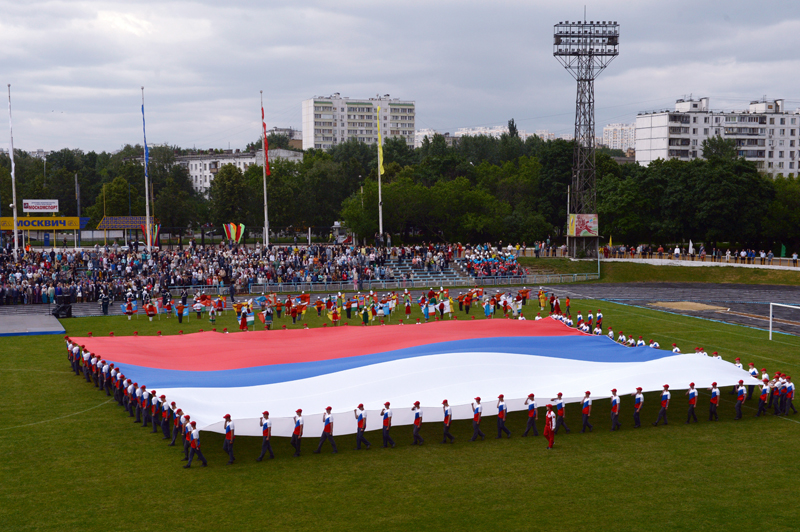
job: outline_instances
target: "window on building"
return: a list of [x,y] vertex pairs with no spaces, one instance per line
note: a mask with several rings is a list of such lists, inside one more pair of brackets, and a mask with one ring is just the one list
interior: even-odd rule
[[698,129],[697,128],[693,128],[692,130],[692,134],[697,134]]
[[785,131],[787,130],[784,129],[780,129],[779,132],[780,135],[785,135]]
[[709,117],[704,117],[704,123],[709,123],[710,120]]
[[784,158],[784,151],[779,151],[779,153],[778,157],[780,158]]
[[703,134],[707,136],[709,133],[709,128],[704,128],[704,132]]
[[768,155],[769,158],[773,158],[774,156],[774,151],[770,151],[769,150]]
[[776,124],[775,123],[775,121],[774,117],[771,117],[769,120],[769,124],[772,125]]
[[715,117],[715,123],[720,123],[720,117]]
[[697,139],[692,139],[692,144],[693,146],[697,146]]
[[785,125],[785,118],[780,118],[780,125]]
[[697,123],[697,117],[693,117],[692,121],[694,122],[692,123]]
[[789,162],[789,169],[794,169],[794,162]]

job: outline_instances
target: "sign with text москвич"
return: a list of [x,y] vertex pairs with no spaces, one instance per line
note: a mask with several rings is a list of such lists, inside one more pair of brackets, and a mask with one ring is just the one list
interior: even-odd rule
[[23,212],[40,213],[57,213],[59,210],[59,200],[37,200],[23,199]]
[[[21,230],[74,230],[81,229],[81,219],[77,217],[17,217],[17,228]],[[0,230],[13,230],[13,217],[2,217],[0,220]]]

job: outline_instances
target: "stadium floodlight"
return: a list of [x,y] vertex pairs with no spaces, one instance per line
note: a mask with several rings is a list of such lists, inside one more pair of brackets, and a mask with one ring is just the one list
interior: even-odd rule
[[[560,22],[554,26],[554,38],[553,53],[556,58],[577,81],[577,88],[572,179],[572,188],[569,200],[569,209],[572,214],[597,214],[596,191],[594,100],[594,81],[597,77],[619,53],[619,26],[616,22],[584,21],[575,22]],[[575,257],[578,249],[582,249],[589,257],[598,251],[596,238],[574,238],[571,242],[571,255]]]

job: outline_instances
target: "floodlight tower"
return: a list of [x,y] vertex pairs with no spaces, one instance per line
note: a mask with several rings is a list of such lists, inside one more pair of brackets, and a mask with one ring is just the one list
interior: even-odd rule
[[[618,54],[619,26],[616,21],[587,21],[581,22],[560,22],[554,26],[554,55],[577,81],[577,89],[572,177],[572,186],[569,203],[570,214],[597,214],[595,158],[594,85],[594,80]],[[569,239],[570,256],[577,257],[581,251],[587,256],[594,256],[598,251],[598,237],[577,237]]]

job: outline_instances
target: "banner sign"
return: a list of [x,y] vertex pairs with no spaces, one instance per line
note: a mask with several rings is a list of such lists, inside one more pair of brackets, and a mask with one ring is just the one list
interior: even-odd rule
[[35,200],[23,199],[23,212],[50,213],[57,213],[59,210],[59,200]]
[[[82,228],[82,219],[78,217],[17,217],[17,229],[23,230],[76,230]],[[0,230],[13,230],[13,217],[2,217],[0,220]]]
[[[96,230],[107,230],[140,229],[142,225],[146,223],[146,216],[105,216],[98,225]],[[157,223],[156,217],[151,216],[150,219],[151,224],[153,223]]]
[[568,225],[568,231],[567,236],[574,237],[598,237],[599,233],[598,228],[598,214],[569,214]]

